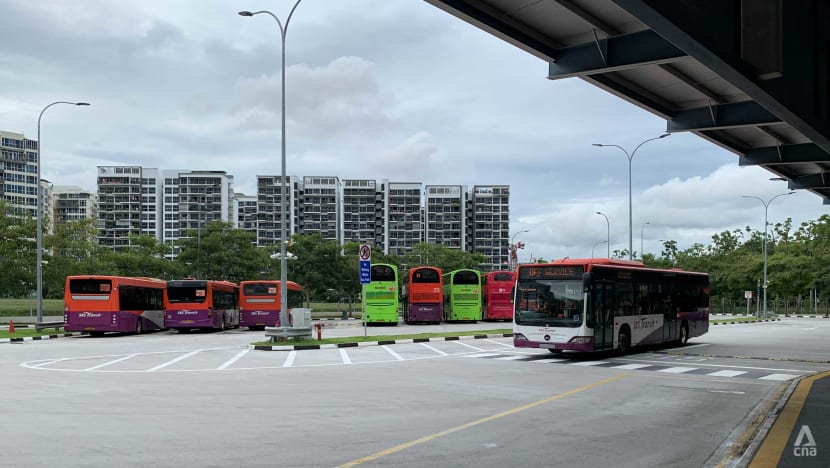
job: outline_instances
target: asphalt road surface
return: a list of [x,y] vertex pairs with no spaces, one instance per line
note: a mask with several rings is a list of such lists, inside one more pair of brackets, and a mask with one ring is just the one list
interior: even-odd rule
[[[0,345],[0,371],[4,405],[0,439],[5,450],[0,465],[85,467],[90,466],[475,466],[597,466],[640,467],[742,465],[750,461],[738,448],[751,446],[761,415],[783,401],[798,381],[830,369],[830,320],[802,318],[752,324],[716,326],[684,348],[650,348],[627,356],[607,355],[573,356],[513,348],[510,337],[303,351],[254,351],[247,344],[262,339],[262,332],[235,331],[182,335],[164,332],[136,336],[74,337]],[[502,328],[508,323],[366,329],[372,334]],[[364,330],[351,322],[325,328],[324,336],[362,335]]]

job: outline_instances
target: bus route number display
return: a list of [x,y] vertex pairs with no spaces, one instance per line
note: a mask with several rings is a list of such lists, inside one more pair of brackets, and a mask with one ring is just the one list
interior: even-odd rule
[[520,269],[520,277],[523,279],[581,279],[584,271],[583,266],[572,266],[557,265],[553,266],[533,266]]

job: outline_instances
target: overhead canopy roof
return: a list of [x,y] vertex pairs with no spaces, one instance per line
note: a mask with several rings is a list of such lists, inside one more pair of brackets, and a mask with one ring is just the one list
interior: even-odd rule
[[550,63],[548,79],[579,77],[667,120],[667,132],[692,132],[738,155],[740,166],[759,165],[788,182],[789,188],[810,190],[830,205],[830,20],[830,1],[738,0],[424,0]]

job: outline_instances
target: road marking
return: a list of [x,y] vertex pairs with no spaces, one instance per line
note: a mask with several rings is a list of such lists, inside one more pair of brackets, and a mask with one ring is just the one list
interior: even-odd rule
[[575,362],[568,365],[583,366],[595,366],[609,363],[609,361],[590,361],[586,362]]
[[799,376],[795,375],[787,374],[771,374],[763,377],[760,377],[760,380],[785,381],[791,380]]
[[183,360],[188,358],[200,352],[200,350],[197,350],[178,357],[165,363],[159,365],[147,370],[147,372],[153,372],[164,368]]
[[401,361],[405,360],[405,358],[404,358],[387,346],[385,345],[381,347],[396,359],[396,360]]
[[689,345],[684,346],[685,349],[708,346],[711,344],[709,343],[701,343],[703,344]]
[[292,366],[297,354],[297,351],[290,351],[284,362],[282,367],[292,367]]
[[479,351],[486,351],[485,349],[476,347],[462,342],[457,340],[453,340],[450,342],[460,345]]
[[345,348],[340,348],[339,351],[343,364],[352,364],[351,358],[349,356]]
[[536,359],[528,361],[528,362],[532,362],[536,363],[537,362],[550,363],[554,363],[566,361],[566,359],[551,358],[548,358],[544,359]]
[[504,343],[489,339],[485,339],[484,341],[510,348],[514,348],[513,344],[512,343],[510,344]]
[[809,328],[805,328],[802,330],[814,330],[818,328],[819,327],[813,327]]
[[48,360],[35,365],[29,366],[32,368],[37,368],[59,362],[64,361],[71,358],[61,358],[63,359]]
[[425,343],[420,343],[422,346],[435,352],[443,356],[447,356],[449,354],[437,349],[436,348]]
[[222,370],[227,368],[247,354],[250,350],[248,349],[244,349],[215,369],[218,370]]
[[[697,366],[715,367],[758,370],[769,371],[773,371],[796,372],[801,373],[814,374],[816,371],[789,369],[772,368],[748,366],[726,365],[698,363]],[[624,361],[651,363],[667,364],[665,362],[661,361],[631,359],[618,359]]]
[[358,465],[377,460],[381,458],[448,435],[527,410],[548,403],[573,395],[587,391],[615,381],[624,378],[628,374],[622,374],[556,395],[486,417],[439,432],[416,439],[399,445],[338,466],[337,468],[349,468]]
[[651,365],[643,364],[624,364],[626,365],[615,366],[612,368],[619,369],[630,370],[634,370],[648,367],[652,367]]
[[718,371],[706,374],[707,376],[724,377],[733,377],[748,373],[745,371],[719,370],[721,371]]
[[787,402],[776,419],[775,422],[750,463],[748,468],[758,468],[770,466],[778,466],[780,459],[793,431],[814,382],[822,378],[830,376],[830,371],[826,371],[819,374],[804,378],[797,386],[790,396]]
[[495,356],[499,356],[502,354],[498,353],[480,353],[476,354],[470,354],[464,355],[464,357],[479,358],[490,357]]
[[698,368],[682,367],[670,367],[672,368],[662,369],[661,369],[656,372],[672,373],[676,374],[688,372],[692,371],[697,369]]
[[504,356],[496,358],[496,360],[507,360],[505,361],[519,360],[526,359],[526,356],[522,355],[516,355],[512,356]]
[[90,371],[105,367],[106,366],[120,362],[124,361],[133,357],[137,355],[136,354],[132,354],[120,358],[91,367],[82,370],[86,371]]

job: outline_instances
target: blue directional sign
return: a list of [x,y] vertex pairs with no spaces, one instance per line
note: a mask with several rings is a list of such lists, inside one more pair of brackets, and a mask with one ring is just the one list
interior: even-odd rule
[[371,281],[371,260],[359,260],[360,268],[360,284],[369,284]]

